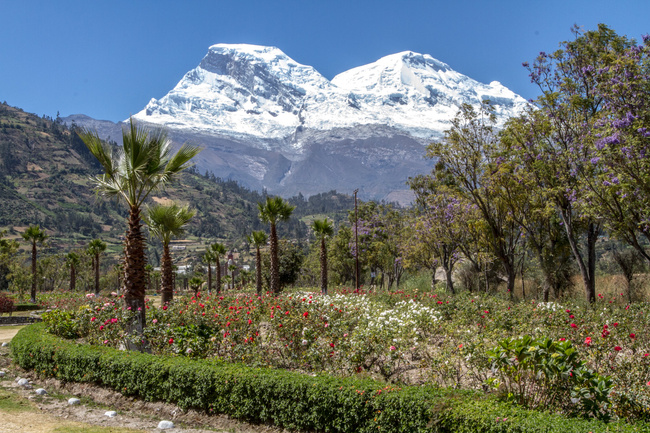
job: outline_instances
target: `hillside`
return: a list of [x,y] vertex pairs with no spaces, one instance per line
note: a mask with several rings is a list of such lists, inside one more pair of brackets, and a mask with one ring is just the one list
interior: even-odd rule
[[[10,229],[10,236],[17,237],[29,224],[39,224],[49,232],[51,248],[83,246],[92,238],[100,237],[114,246],[113,251],[119,251],[120,237],[126,229],[124,205],[97,195],[89,179],[91,175],[101,173],[100,167],[75,132],[76,126],[68,127],[58,120],[33,115],[6,104],[0,104],[0,198],[3,204],[0,208],[0,228]],[[165,202],[172,200],[197,208],[197,214],[188,229],[188,236],[198,242],[218,239],[232,243],[241,241],[250,231],[267,228],[258,221],[257,203],[264,200],[264,194],[244,188],[234,181],[220,179],[209,173],[201,174],[194,168],[182,174],[177,182],[171,185],[167,189],[152,196],[150,202]],[[291,203],[297,206],[294,219],[278,227],[283,235],[304,240],[308,234],[307,226],[300,220],[315,214],[330,214],[340,221],[353,204],[353,197],[332,192],[311,196],[308,201],[301,196],[290,199]]]

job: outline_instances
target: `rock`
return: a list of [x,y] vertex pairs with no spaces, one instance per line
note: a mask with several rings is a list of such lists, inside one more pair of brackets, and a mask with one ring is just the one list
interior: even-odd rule
[[106,411],[104,415],[111,418],[115,417],[117,414],[117,412],[115,411]]
[[76,398],[71,398],[68,400],[68,404],[71,405],[79,405],[80,403],[80,399]]
[[29,381],[28,379],[20,378],[17,383],[20,386],[24,386],[22,387],[29,385]]
[[38,395],[46,395],[48,394],[46,390],[42,388],[38,388],[40,389],[36,389],[35,393]]
[[164,420],[165,421],[160,421],[157,428],[160,429],[170,429],[174,428],[174,424],[173,422]]
[[9,344],[8,342],[3,342],[2,345],[2,347],[6,347],[10,345]]
[[3,371],[0,371],[0,378],[5,376],[7,374]]

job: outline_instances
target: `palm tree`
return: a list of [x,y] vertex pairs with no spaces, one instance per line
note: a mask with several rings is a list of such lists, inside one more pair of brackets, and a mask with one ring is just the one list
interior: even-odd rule
[[87,248],[87,252],[92,256],[94,273],[95,273],[95,294],[98,295],[99,293],[99,260],[100,254],[106,250],[107,244],[100,239],[93,239],[89,244]]
[[271,264],[270,271],[270,288],[271,292],[276,294],[280,292],[279,279],[278,240],[276,228],[277,221],[287,221],[296,207],[285,202],[280,196],[274,197],[267,197],[264,204],[258,202],[259,217],[261,221],[270,224],[270,259]]
[[32,281],[30,297],[30,302],[36,303],[36,291],[37,255],[37,250],[36,245],[37,243],[42,245],[48,237],[45,233],[38,225],[34,226],[30,225],[21,235],[25,241],[30,242],[32,247],[31,259],[32,261]]
[[262,265],[260,248],[266,245],[267,239],[267,234],[263,231],[253,231],[251,235],[247,236],[247,241],[255,246],[256,250],[256,290],[259,297],[262,293]]
[[215,243],[211,245],[211,249],[214,254],[215,259],[216,275],[216,283],[217,293],[220,293],[222,288],[221,283],[221,274],[220,257],[226,253],[226,248],[224,244],[220,243]]
[[333,236],[334,229],[332,223],[326,218],[322,220],[315,219],[312,223],[312,228],[314,232],[320,240],[320,255],[321,277],[321,291],[326,296],[328,287],[327,260],[327,252],[325,238]]
[[203,256],[203,262],[207,264],[208,276],[208,284],[207,288],[208,294],[211,294],[212,286],[212,263],[217,261],[217,256],[215,252],[209,247],[205,252]]
[[141,209],[144,202],[152,191],[162,188],[171,181],[183,170],[190,166],[190,160],[200,152],[200,148],[185,144],[173,155],[170,141],[162,130],[151,130],[137,126],[134,120],[130,119],[129,126],[123,129],[123,144],[121,148],[115,149],[101,141],[97,133],[84,129],[79,134],[91,153],[97,158],[104,170],[104,174],[93,178],[99,192],[107,196],[122,197],[129,209],[128,228],[124,243],[124,264],[123,293],[125,304],[134,311],[138,311],[137,322],[132,324],[131,330],[141,335],[145,322],[145,267],[146,263],[145,250],[145,240],[142,232]]
[[80,261],[80,257],[76,252],[71,252],[66,255],[66,264],[70,269],[70,283],[69,287],[70,291],[75,291],[76,287],[76,269]]
[[195,210],[190,210],[188,205],[181,207],[174,203],[170,205],[156,205],[148,209],[145,221],[149,228],[150,233],[161,241],[163,245],[163,254],[161,260],[162,288],[162,295],[161,302],[163,305],[169,303],[173,298],[173,264],[169,247],[172,237],[178,237],[183,235],[185,227],[195,214]]

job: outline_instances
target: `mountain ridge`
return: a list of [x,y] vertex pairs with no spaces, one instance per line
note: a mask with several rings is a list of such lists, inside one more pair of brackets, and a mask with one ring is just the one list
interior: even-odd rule
[[[345,71],[328,80],[313,67],[300,64],[275,47],[240,44],[217,44],[211,46],[197,67],[187,72],[175,87],[160,99],[153,99],[131,118],[148,125],[167,128],[172,139],[178,145],[189,140],[206,148],[197,159],[198,169],[209,171],[220,177],[232,179],[249,188],[286,196],[301,194],[308,196],[333,189],[348,193],[359,188],[360,198],[381,200],[396,196],[403,197],[401,204],[408,204],[407,178],[431,170],[434,161],[424,159],[426,144],[442,138],[463,102],[477,106],[484,99],[491,99],[500,124],[521,111],[528,103],[496,81],[485,85],[455,71],[448,65],[428,55],[407,51],[383,57],[375,62]],[[121,125],[71,116],[63,120],[99,130],[100,136],[118,141]]]

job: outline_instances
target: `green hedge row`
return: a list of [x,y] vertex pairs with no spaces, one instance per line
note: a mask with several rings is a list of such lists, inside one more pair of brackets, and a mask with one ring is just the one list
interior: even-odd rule
[[163,401],[175,403],[181,407],[226,414],[238,419],[254,423],[270,423],[290,429],[324,432],[439,432],[476,433],[480,432],[537,433],[637,432],[650,431],[650,426],[643,424],[632,425],[623,422],[606,424],[595,420],[569,419],[555,415],[522,409],[475,392],[444,390],[429,387],[406,386],[398,389],[370,379],[338,378],[322,375],[313,376],[278,370],[258,368],[207,360],[192,360],[182,357],[158,356],[77,344],[47,334],[42,323],[22,329],[11,342],[13,358],[23,368],[36,371],[40,375],[54,377],[67,381],[96,383],[148,401]]
[[29,311],[42,309],[44,308],[37,304],[27,303],[23,303],[25,304],[19,304],[15,305],[15,310],[13,310],[17,312],[22,311]]

